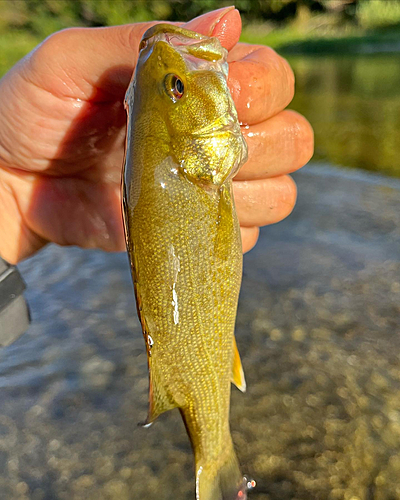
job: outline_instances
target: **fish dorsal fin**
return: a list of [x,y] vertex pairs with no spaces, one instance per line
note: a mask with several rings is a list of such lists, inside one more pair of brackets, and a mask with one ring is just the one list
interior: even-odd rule
[[243,368],[241,362],[240,355],[237,346],[236,341],[234,336],[233,339],[233,363],[232,382],[240,391],[245,392],[246,390],[246,383]]

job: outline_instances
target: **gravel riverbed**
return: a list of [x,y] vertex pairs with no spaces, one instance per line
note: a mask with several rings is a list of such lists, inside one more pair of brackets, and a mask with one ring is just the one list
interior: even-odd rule
[[[400,498],[400,186],[398,180],[319,165],[307,167],[294,176],[299,188],[299,201],[293,214],[284,222],[263,229],[258,246],[246,256],[236,332],[249,390],[244,395],[232,389],[231,429],[243,471],[257,480],[257,487],[248,497],[252,500],[395,500]],[[194,475],[191,449],[178,411],[165,413],[149,430],[137,426],[147,414],[148,375],[144,344],[136,314],[127,256],[51,246],[19,266],[27,283],[33,321],[30,330],[13,345],[0,350],[0,500],[24,500],[189,500],[194,498]]]

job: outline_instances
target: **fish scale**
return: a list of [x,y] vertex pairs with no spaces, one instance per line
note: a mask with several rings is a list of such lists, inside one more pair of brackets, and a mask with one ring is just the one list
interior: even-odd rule
[[[245,498],[243,480],[233,446],[229,426],[231,379],[243,390],[245,382],[234,338],[234,328],[242,271],[242,257],[240,229],[234,206],[231,178],[246,158],[246,148],[226,82],[226,52],[215,38],[209,38],[169,25],[156,25],[145,33],[134,78],[127,93],[128,127],[123,191],[125,228],[139,315],[146,341],[150,376],[150,387],[148,424],[166,410],[179,407],[194,450],[196,466],[196,499],[201,500],[233,500]],[[205,109],[195,115],[194,108],[200,105]],[[181,81],[175,88],[170,88],[177,78]]]

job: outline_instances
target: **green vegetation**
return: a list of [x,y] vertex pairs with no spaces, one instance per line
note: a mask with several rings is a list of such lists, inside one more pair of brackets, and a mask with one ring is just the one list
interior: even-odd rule
[[[400,0],[292,0],[237,0],[236,5],[242,14],[244,25],[242,40],[252,43],[263,43],[287,52],[361,52],[360,46],[373,44],[377,50],[386,51],[389,44],[400,49]],[[58,30],[72,26],[104,26],[157,19],[176,20],[186,20],[209,10],[231,4],[231,0],[202,0],[195,2],[184,0],[2,0],[0,6],[0,75],[9,69],[13,64],[50,34]]]
[[34,48],[41,40],[38,38],[26,33],[9,33],[0,33],[0,76],[2,75],[18,61]]
[[326,6],[337,6],[334,10],[326,8],[325,10],[316,12],[304,7],[304,2],[299,2],[300,6],[297,10],[297,15],[286,22],[278,24],[270,22],[255,23],[249,24],[245,23],[241,40],[251,43],[261,43],[279,49],[280,52],[301,54],[342,53],[387,52],[400,51],[400,0],[359,0],[351,3],[356,5],[350,16],[347,10],[338,8],[339,2],[324,2]]
[[325,32],[323,30],[309,31],[300,30],[295,27],[290,26],[279,29],[269,30],[266,26],[250,25],[244,28],[241,39],[245,42],[267,45],[276,49],[282,54],[305,54],[309,55],[328,54],[344,54],[400,52],[400,26],[386,29],[362,30],[358,28],[332,30]]

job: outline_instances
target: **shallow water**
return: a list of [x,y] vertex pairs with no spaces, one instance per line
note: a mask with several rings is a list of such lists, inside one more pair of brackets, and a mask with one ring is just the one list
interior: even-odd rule
[[291,107],[305,115],[314,127],[315,133],[315,159],[328,161],[334,164],[374,171],[393,176],[400,176],[400,53],[342,56],[290,56],[289,60],[296,74],[296,95]]
[[[243,472],[257,479],[257,488],[249,494],[250,500],[308,500],[321,499],[386,500],[399,498],[400,390],[400,184],[398,180],[323,166],[307,167],[295,176],[299,187],[299,201],[294,214],[282,223],[263,229],[258,246],[245,257],[244,277],[237,323],[237,336],[249,389],[244,395],[233,389],[231,426]],[[146,354],[136,314],[127,256],[51,246],[20,266],[26,280],[33,319],[29,332],[13,345],[0,351],[0,499],[169,500],[194,498],[194,477],[191,448],[178,411],[167,412],[148,430],[136,425],[146,417],[148,384]]]

